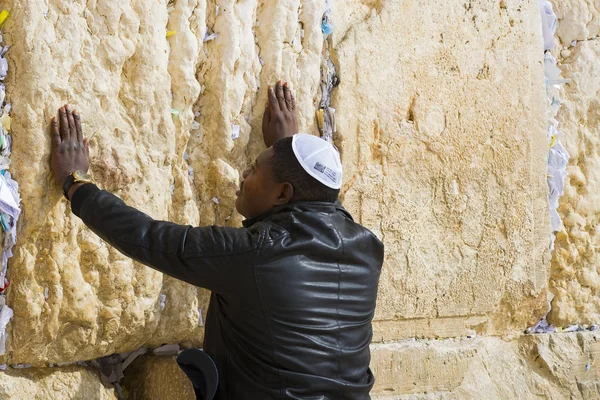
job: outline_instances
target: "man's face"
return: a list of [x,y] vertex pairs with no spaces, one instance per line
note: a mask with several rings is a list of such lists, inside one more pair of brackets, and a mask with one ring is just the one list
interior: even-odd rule
[[290,200],[281,197],[286,197],[284,184],[276,182],[273,176],[271,161],[273,154],[273,149],[269,148],[261,153],[256,159],[242,174],[243,180],[240,185],[240,189],[236,194],[237,196],[235,205],[238,212],[246,218],[252,218],[265,212],[278,205],[284,204]]

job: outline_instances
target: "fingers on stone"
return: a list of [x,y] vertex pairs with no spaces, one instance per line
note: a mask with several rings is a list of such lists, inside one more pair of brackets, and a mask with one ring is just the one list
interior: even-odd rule
[[77,139],[79,142],[83,142],[83,136],[81,124],[80,115],[75,109],[73,112],[73,116],[75,124]]
[[270,106],[270,111],[278,111],[279,109],[279,105],[275,92],[274,88],[271,86],[269,86],[268,93],[269,102]]
[[71,140],[73,141],[77,140],[77,133],[75,125],[74,117],[73,116],[72,111],[67,105],[66,108],[68,122],[69,134]]
[[59,123],[60,127],[59,128],[61,139],[63,141],[68,140],[70,139],[69,126],[68,122],[67,113],[64,107],[59,108],[59,115],[60,119]]
[[56,117],[53,117],[51,121],[51,130],[52,142],[55,146],[56,145],[60,144],[61,140],[59,130],[58,122]]
[[286,104],[288,110],[292,111],[294,107],[293,103],[292,92],[287,82],[285,82],[283,86],[284,96]]
[[281,81],[278,81],[276,85],[276,94],[278,103],[281,110],[283,111],[287,110],[287,106],[286,106],[284,93],[283,86]]

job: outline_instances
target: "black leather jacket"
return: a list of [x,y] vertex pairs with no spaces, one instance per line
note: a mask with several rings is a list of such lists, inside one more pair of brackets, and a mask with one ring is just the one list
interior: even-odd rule
[[217,399],[243,400],[296,399],[368,399],[374,380],[369,367],[372,332],[371,323],[375,309],[379,276],[383,260],[383,245],[373,233],[355,222],[340,205],[329,203],[295,203],[273,209],[264,215],[245,221],[243,228],[184,226],[156,220],[127,205],[114,195],[88,184],[78,189],[73,198],[72,209],[95,233],[127,256],[171,276],[212,291],[206,326],[204,349],[216,362],[220,377]]

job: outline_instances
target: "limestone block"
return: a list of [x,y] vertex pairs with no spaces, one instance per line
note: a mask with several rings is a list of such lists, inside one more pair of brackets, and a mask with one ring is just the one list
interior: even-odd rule
[[581,41],[598,36],[600,32],[600,14],[597,3],[593,0],[567,0],[565,1],[551,0],[558,22],[556,34],[563,46],[570,46],[571,42],[575,40]]
[[[600,366],[595,362],[600,356],[600,334],[593,332],[577,333],[560,333],[548,335],[525,335],[510,341],[489,337],[482,338],[411,341],[373,345],[371,367],[377,381],[371,395],[374,400],[441,399],[477,400],[482,398],[509,400],[541,398],[600,399]],[[169,399],[192,400],[194,396],[191,385],[172,357],[145,356],[136,360],[125,372],[124,386],[132,400],[156,400]]]
[[[91,170],[101,186],[115,192],[129,202],[158,218],[169,218],[173,200],[170,189],[174,174],[183,169],[181,155],[176,153],[176,125],[170,112],[173,80],[169,76],[169,45],[165,37],[169,17],[164,2],[148,1],[135,2],[85,1],[36,1],[10,1],[3,5],[11,10],[11,18],[4,27],[13,49],[9,63],[13,72],[7,82],[8,96],[15,106],[13,131],[22,139],[13,141],[13,169],[20,182],[31,182],[21,186],[24,214],[19,233],[19,244],[8,275],[14,284],[8,298],[16,314],[11,327],[11,362],[27,362],[38,365],[51,362],[84,360],[111,353],[134,349],[147,342],[172,342],[184,337],[199,337],[198,290],[133,263],[103,243],[74,217],[49,176],[49,146],[47,124],[57,107],[68,102],[81,111],[85,133],[90,138],[94,162]],[[160,293],[166,294],[166,308],[161,312],[159,301]]]
[[520,399],[547,398],[600,399],[600,370],[594,361],[600,354],[599,336],[594,332],[524,336],[510,342],[491,337],[466,340],[417,341],[373,346],[372,367],[376,377],[376,385],[373,391],[373,398],[382,400],[403,399]]
[[[317,94],[323,37],[319,29],[324,6],[319,1],[283,1],[268,7],[254,0],[214,2],[199,0],[123,2],[104,0],[70,2],[35,0],[25,2],[14,0],[2,4],[11,10],[11,17],[5,26],[6,39],[12,46],[10,60],[11,74],[7,81],[9,99],[14,103],[13,130],[22,139],[14,143],[12,168],[18,181],[32,183],[21,186],[24,212],[19,232],[19,243],[8,274],[13,283],[8,302],[15,311],[9,344],[10,362],[26,362],[41,365],[54,362],[83,360],[160,344],[186,341],[199,345],[202,339],[199,309],[206,313],[207,293],[132,262],[102,242],[74,217],[49,176],[49,143],[46,125],[59,105],[69,102],[81,111],[85,134],[91,138],[93,175],[100,185],[156,218],[191,224],[239,224],[241,217],[234,213],[234,198],[239,172],[263,147],[259,128],[266,99],[266,85],[281,77],[289,79],[296,87],[303,129],[310,132],[314,114],[313,98]],[[232,140],[232,124],[241,126],[240,138]],[[212,41],[203,42],[207,31],[218,35]],[[167,296],[164,309],[160,305],[161,294]],[[194,118],[201,128],[192,130]]]
[[[597,35],[597,27],[592,29],[600,14],[594,7],[584,2],[569,2],[555,7],[561,10],[558,35],[566,48],[561,51],[560,66],[563,76],[572,82],[563,86],[562,95],[563,104],[557,117],[564,135],[563,142],[571,157],[567,170],[568,176],[565,185],[565,195],[561,198],[559,212],[563,219],[564,229],[558,233],[553,254],[550,284],[551,290],[555,295],[549,320],[556,325],[563,326],[573,323],[597,323],[600,319],[600,279],[597,268],[600,262],[600,233],[597,228],[600,217],[600,177],[597,172],[600,164],[598,131],[600,127],[600,71],[597,66],[600,55],[600,42],[581,35]],[[579,37],[564,30],[578,28]],[[572,46],[568,43],[571,39],[583,40]],[[580,24],[571,24],[577,20]]]
[[71,366],[62,368],[43,368],[15,369],[9,368],[4,372],[0,373],[0,399],[21,400],[116,400],[113,387],[106,387],[102,384],[98,372],[88,368]]
[[135,360],[130,367],[125,370],[125,376],[123,381],[123,385],[128,395],[128,400],[164,400],[168,399],[189,400],[195,400],[195,396],[191,382],[179,367],[176,362],[175,357],[170,357],[144,356]]
[[457,336],[470,329],[480,332],[506,332],[524,327],[544,313],[549,234],[545,173],[547,152],[541,42],[541,28],[537,2],[507,1],[450,2],[426,1],[367,2],[342,14],[342,29],[348,28],[344,35],[335,35],[335,56],[342,82],[332,97],[339,117],[337,146],[341,149],[345,168],[344,203],[357,220],[374,230],[386,245],[386,261],[380,285],[376,330],[389,333],[399,321],[410,327],[423,326],[418,332],[407,333],[403,328],[382,337],[393,340],[413,336]]
[[[324,51],[321,24],[325,3],[318,0],[265,2],[254,0],[208,2],[199,0],[117,2],[113,0],[7,0],[12,17],[4,26],[9,52],[8,98],[13,104],[13,173],[21,185],[23,204],[18,246],[9,268],[9,303],[15,311],[9,343],[9,362],[46,363],[81,360],[172,342],[201,343],[200,312],[206,312],[206,293],[130,261],[106,245],[72,216],[49,174],[49,143],[47,124],[57,107],[68,101],[80,110],[93,152],[92,172],[100,185],[156,218],[191,224],[239,225],[241,217],[234,212],[234,193],[239,181],[239,171],[263,149],[260,126],[268,84],[280,78],[288,79],[296,89],[301,130],[316,133],[315,107],[320,99],[320,69]],[[342,80],[332,99],[338,118],[336,142],[342,152],[345,170],[344,203],[358,221],[375,231],[388,247],[376,318],[382,322],[418,319],[428,326],[432,318],[442,317],[449,325],[416,333],[424,336],[461,334],[466,329],[497,333],[520,330],[544,313],[548,227],[545,173],[545,111],[540,47],[541,33],[536,2],[515,0],[474,2],[430,0],[346,1],[333,1],[335,31],[330,52]],[[240,127],[240,137],[232,138],[233,125]]]

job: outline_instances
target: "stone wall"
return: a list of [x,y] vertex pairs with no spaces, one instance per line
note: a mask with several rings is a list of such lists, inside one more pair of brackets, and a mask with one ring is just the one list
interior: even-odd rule
[[399,339],[405,337],[461,336],[470,332],[504,334],[516,331],[537,319],[545,303],[548,248],[547,186],[544,180],[545,146],[543,73],[541,64],[539,11],[535,2],[388,1],[373,3],[370,9],[361,8],[344,19],[334,43],[342,83],[333,98],[340,115],[338,128],[345,169],[344,203],[359,221],[374,230],[386,244],[386,262],[381,280],[376,327],[378,339]]
[[600,175],[598,171],[600,140],[600,70],[598,62],[600,55],[600,12],[593,2],[571,0],[562,2],[553,2],[559,20],[557,34],[559,44],[556,53],[563,76],[572,81],[563,86],[561,96],[564,101],[558,116],[564,136],[563,142],[571,157],[568,169],[568,177],[565,183],[565,196],[561,199],[560,212],[563,217],[564,228],[557,234],[556,247],[553,255],[550,287],[556,296],[552,303],[552,310],[549,317],[552,322],[559,326],[577,323],[597,323],[600,319],[600,278],[598,274],[600,237],[598,226],[600,219]]
[[[21,186],[24,213],[19,232],[20,241],[9,274],[13,284],[8,296],[15,312],[11,333],[9,362],[35,364],[74,361],[171,342],[201,343],[198,308],[205,307],[205,293],[134,263],[107,246],[72,216],[49,175],[47,123],[58,106],[68,101],[82,112],[85,133],[91,138],[94,175],[101,185],[154,217],[192,224],[239,224],[233,201],[240,169],[261,150],[260,126],[267,85],[280,77],[291,80],[298,94],[302,130],[314,132],[315,102],[320,99],[319,83],[324,41],[320,26],[325,4],[317,1],[283,1],[269,6],[255,1],[219,2],[188,1],[76,2],[70,4],[43,1],[11,2],[12,19],[6,24],[7,40],[12,45],[7,93],[14,106],[13,172],[18,181],[36,183]],[[342,82],[334,92],[331,104],[338,109],[336,142],[342,150],[346,177],[342,200],[357,220],[374,230],[388,247],[376,323],[379,339],[397,339],[404,336],[455,336],[471,331],[509,334],[536,320],[545,304],[547,225],[544,172],[543,82],[539,51],[539,17],[535,3],[489,1],[464,6],[463,2],[444,3],[443,13],[437,1],[335,2],[333,14],[336,25],[331,54]],[[242,127],[239,139],[232,140],[232,124]],[[164,310],[160,307],[160,293],[167,295]],[[206,32],[218,35],[204,43]],[[414,328],[402,332],[407,320]],[[194,117],[200,128],[191,129]]]
[[83,400],[116,400],[113,389],[103,385],[99,378],[99,373],[89,368],[73,366],[58,369],[42,368],[20,369],[10,369],[0,374],[0,398],[14,400],[70,400],[74,399]]
[[[492,337],[469,339],[423,340],[374,345],[372,349],[372,367],[376,376],[376,384],[372,393],[373,400],[446,399],[596,399],[600,398],[598,383],[600,379],[600,369],[594,361],[600,356],[599,334],[594,332],[545,335],[528,335],[514,341],[505,341]],[[139,359],[126,371],[125,383],[134,400],[156,400],[169,399],[194,400],[191,384],[170,357],[149,357]]]
[[[48,122],[60,104],[70,103],[82,113],[84,133],[91,138],[93,175],[100,185],[156,218],[187,224],[240,225],[233,201],[241,169],[263,149],[260,126],[268,84],[286,78],[296,90],[301,131],[319,134],[314,115],[321,100],[321,70],[330,56],[341,81],[330,98],[336,111],[335,143],[341,151],[346,176],[341,199],[356,220],[373,230],[387,246],[374,329],[373,368],[378,378],[374,394],[383,398],[479,398],[483,390],[493,398],[599,398],[597,372],[592,362],[597,353],[595,333],[520,336],[547,312],[547,287],[556,294],[549,319],[560,327],[575,322],[597,322],[596,313],[595,210],[595,110],[597,42],[585,40],[598,33],[595,10],[583,0],[556,4],[559,26],[561,69],[573,82],[566,87],[560,118],[571,159],[566,194],[559,209],[566,228],[558,234],[554,254],[549,251],[546,114],[541,27],[537,1],[331,0],[334,34],[325,42],[321,26],[326,0],[218,0],[76,0],[6,0],[11,16],[4,26],[5,41],[10,44],[7,95],[13,106],[13,176],[20,182],[23,211],[19,227],[19,241],[9,267],[8,303],[16,312],[10,326],[7,363],[28,363],[38,368],[25,371],[41,393],[53,377],[62,376],[100,386],[98,376],[79,367],[45,368],[49,364],[80,361],[167,343],[200,346],[208,294],[129,260],[98,239],[74,216],[50,176]],[[128,368],[125,381],[131,399],[186,398],[191,392],[182,379],[176,390],[167,384],[178,372],[171,358],[141,357]],[[0,388],[23,380],[11,372],[0,376]],[[570,48],[572,38],[582,41]]]

